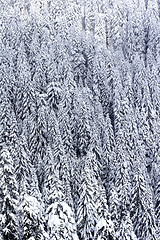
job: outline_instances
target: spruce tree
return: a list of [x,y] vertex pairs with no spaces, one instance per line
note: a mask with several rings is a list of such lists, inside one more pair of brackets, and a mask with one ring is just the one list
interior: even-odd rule
[[0,205],[1,213],[1,222],[0,226],[3,239],[7,239],[11,240],[12,239],[14,240],[19,239],[19,231],[18,227],[19,223],[18,218],[18,211],[17,213],[18,207],[18,196],[19,198],[18,189],[18,185],[16,180],[16,176],[14,170],[14,164],[9,151],[7,147],[5,145],[1,145],[0,158],[0,173],[1,177],[0,190],[0,197],[1,201]]

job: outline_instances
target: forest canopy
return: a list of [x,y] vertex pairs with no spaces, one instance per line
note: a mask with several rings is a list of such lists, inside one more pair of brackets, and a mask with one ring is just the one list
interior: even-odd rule
[[160,240],[160,235],[160,0],[10,0],[0,0],[0,7],[0,240]]

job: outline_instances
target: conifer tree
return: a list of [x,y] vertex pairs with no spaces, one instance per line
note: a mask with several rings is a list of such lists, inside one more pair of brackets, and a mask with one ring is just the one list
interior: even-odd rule
[[53,239],[78,239],[76,232],[76,228],[73,211],[66,201],[64,185],[60,175],[60,167],[61,167],[59,162],[54,162],[54,157],[50,148],[49,147],[47,153],[46,158],[47,164],[46,166],[44,188],[44,193],[46,201],[46,205],[47,219],[46,218],[50,238]]
[[80,190],[79,188],[80,195],[79,202],[78,200],[77,217],[77,226],[78,234],[79,238],[83,240],[86,239],[93,239],[94,237],[94,230],[96,226],[98,217],[98,214],[95,208],[94,207],[95,203],[94,194],[94,188],[93,184],[94,184],[91,176],[92,176],[89,169],[89,166],[86,166],[90,163],[85,163],[84,165],[84,169],[82,169],[81,177],[82,175]]
[[[145,240],[152,239],[158,239],[157,233],[157,229],[155,220],[155,216],[153,206],[151,193],[148,188],[147,190],[146,188],[143,174],[141,174],[135,176],[135,185],[132,191],[131,196],[131,207],[130,212],[132,221],[134,226],[134,230],[137,237],[137,238],[142,239],[147,239]],[[148,196],[147,199],[148,200],[146,203],[146,196]]]
[[3,239],[19,239],[19,235],[18,224],[19,224],[18,219],[18,211],[17,213],[18,207],[18,185],[16,179],[16,174],[15,176],[13,161],[9,152],[9,151],[5,145],[1,145],[0,158],[0,173],[1,177],[0,190],[0,196],[1,202],[0,206],[1,212],[1,222],[0,226]]

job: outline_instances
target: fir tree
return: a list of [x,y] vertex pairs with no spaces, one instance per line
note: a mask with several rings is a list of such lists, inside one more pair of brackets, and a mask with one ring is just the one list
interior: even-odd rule
[[5,239],[19,239],[19,235],[18,224],[19,224],[18,219],[18,215],[17,211],[18,207],[18,185],[16,180],[16,176],[14,170],[13,161],[9,152],[6,146],[4,145],[5,146],[1,146],[0,159],[0,171],[1,175],[0,194],[1,202],[0,206],[1,212],[1,232],[4,240]]

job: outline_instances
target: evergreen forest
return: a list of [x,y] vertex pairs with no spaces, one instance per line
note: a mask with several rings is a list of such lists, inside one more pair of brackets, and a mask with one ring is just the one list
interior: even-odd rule
[[0,240],[160,240],[160,0],[0,0]]

